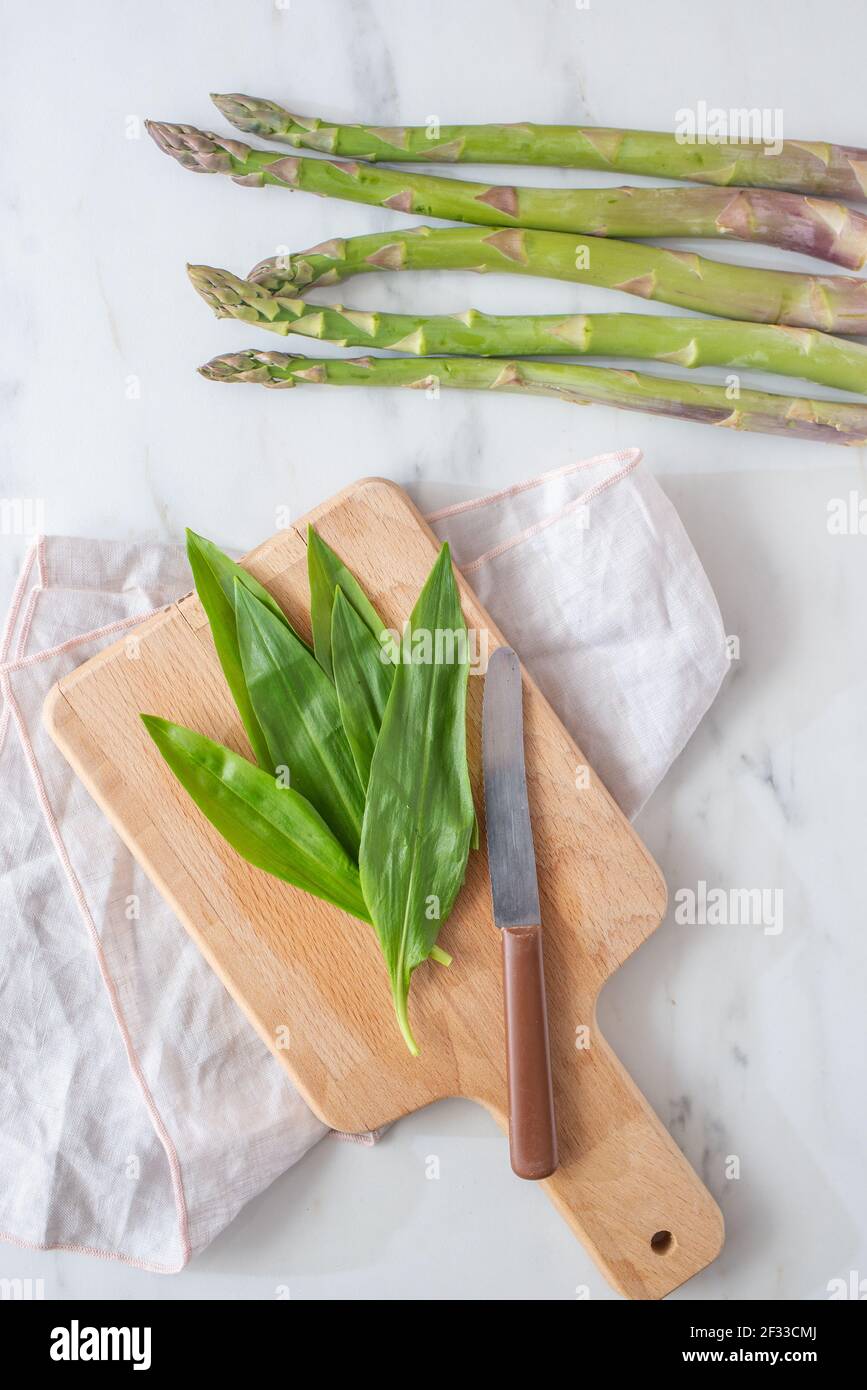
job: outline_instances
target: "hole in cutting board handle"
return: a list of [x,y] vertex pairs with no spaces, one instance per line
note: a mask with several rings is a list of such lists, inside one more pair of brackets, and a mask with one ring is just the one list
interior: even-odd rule
[[652,1251],[658,1255],[664,1255],[669,1253],[675,1248],[675,1240],[671,1232],[667,1230],[658,1230],[651,1238],[650,1243]]

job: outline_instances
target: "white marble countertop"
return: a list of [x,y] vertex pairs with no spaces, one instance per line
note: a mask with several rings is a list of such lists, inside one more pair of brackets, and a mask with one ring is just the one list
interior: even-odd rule
[[[244,269],[277,247],[403,224],[400,215],[188,177],[158,154],[140,128],[145,115],[222,128],[207,99],[209,89],[267,94],[299,109],[378,121],[530,119],[672,129],[676,109],[697,104],[782,108],[786,134],[867,145],[862,75],[867,15],[841,0],[689,5],[684,1],[442,0],[435,6],[398,0],[282,0],[64,4],[46,0],[36,10],[4,3],[3,300],[0,494],[42,498],[47,532],[178,540],[185,524],[241,549],[273,532],[279,507],[296,516],[350,480],[375,472],[404,483],[424,502],[468,497],[603,450],[638,444],[680,511],[742,653],[714,708],[638,822],[672,889],[698,882],[785,890],[785,930],[677,926],[672,916],[606,988],[600,1015],[607,1036],[724,1209],[729,1240],[719,1261],[673,1297],[824,1299],[830,1279],[867,1274],[864,1107],[865,908],[862,789],[867,781],[865,595],[867,536],[828,534],[828,500],[865,490],[864,454],[538,400],[310,391],[225,390],[195,376],[197,362],[266,337],[211,318],[185,281],[186,260]],[[614,1296],[541,1192],[511,1177],[501,1136],[478,1107],[450,1101],[402,1122],[372,1151],[325,1140],[260,1198],[182,1275],[164,1278],[64,1253],[14,1254],[15,1274],[45,1278],[46,1297],[268,1298],[287,1285],[295,1298],[572,1299],[583,1284],[600,1300]],[[498,309],[635,308],[634,300],[552,283],[452,276],[377,277],[352,292],[358,306]],[[713,246],[719,258],[797,267],[769,250]],[[9,593],[24,542],[1,537],[3,594]],[[600,176],[527,170],[524,182],[594,184]],[[425,1157],[440,1156],[442,1180],[425,1182]],[[725,1178],[726,1156],[739,1156],[741,1178]]]

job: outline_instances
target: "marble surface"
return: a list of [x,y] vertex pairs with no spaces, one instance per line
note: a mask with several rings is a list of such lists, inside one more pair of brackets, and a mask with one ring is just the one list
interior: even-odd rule
[[[696,104],[782,108],[786,134],[866,144],[861,79],[867,16],[840,0],[816,8],[800,0],[731,0],[724,8],[674,1],[440,0],[436,7],[390,0],[116,3],[13,5],[4,0],[2,385],[0,496],[40,499],[47,532],[177,540],[185,524],[243,549],[273,531],[281,507],[296,516],[355,477],[376,472],[405,483],[424,505],[467,497],[602,450],[637,444],[677,505],[712,581],[741,654],[714,708],[645,811],[638,828],[664,870],[674,899],[679,887],[782,888],[784,928],[666,924],[608,985],[600,1009],[604,1031],[725,1210],[729,1238],[722,1257],[674,1298],[824,1299],[830,1280],[866,1270],[863,1004],[867,956],[862,868],[867,664],[863,621],[867,536],[828,534],[828,501],[866,491],[863,454],[536,400],[228,390],[197,379],[193,367],[215,353],[266,339],[210,318],[185,281],[187,259],[243,269],[283,244],[299,248],[327,237],[406,224],[398,215],[187,176],[157,153],[140,128],[145,115],[219,127],[207,91],[249,90],[345,119],[529,119],[671,129],[676,109]],[[614,1297],[542,1193],[510,1176],[502,1139],[477,1107],[452,1101],[403,1121],[372,1151],[325,1141],[259,1199],[181,1276],[166,1278],[63,1254],[0,1250],[0,1274],[44,1279],[46,1297],[270,1298],[287,1287],[294,1298],[565,1299]],[[635,308],[626,298],[551,283],[454,276],[374,277],[351,291],[357,306],[500,309]],[[8,595],[25,542],[0,536],[0,583]],[[799,258],[714,246],[719,258],[796,267]],[[524,182],[593,184],[600,176],[527,170]],[[817,39],[833,37],[833,56],[817,62]],[[424,1178],[429,1155],[440,1157],[440,1181]]]

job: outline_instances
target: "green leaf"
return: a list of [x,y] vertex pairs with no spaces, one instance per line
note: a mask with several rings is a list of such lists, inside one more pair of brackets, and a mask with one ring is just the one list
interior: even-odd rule
[[[410,653],[404,652],[396,671],[371,765],[359,858],[361,884],[388,967],[397,1018],[410,1052],[418,1052],[408,1022],[407,1004],[411,972],[431,954],[439,930],[451,910],[464,877],[475,818],[466,758],[466,697],[469,666],[466,631],[447,543],[443,547],[412,612]],[[414,637],[428,633],[431,660],[413,659],[425,655]]]
[[367,923],[370,918],[361,890],[357,868],[314,808],[296,789],[279,787],[273,777],[234,752],[193,731],[157,717],[143,714],[141,719],[169,767],[209,821],[242,857],[253,865],[336,906]]
[[292,785],[315,807],[350,855],[357,860],[364,807],[364,793],[343,727],[336,690],[305,645],[267,606],[236,580],[235,607],[242,668],[252,708],[264,735],[273,769],[288,768]]
[[223,672],[241,718],[256,760],[261,767],[272,771],[265,737],[253,710],[246,687],[239,653],[235,612],[234,587],[236,579],[262,602],[291,631],[295,631],[275,600],[253,576],[225,554],[212,542],[187,529],[187,552],[197,593],[207,616],[216,650]]
[[395,672],[393,664],[382,662],[380,645],[345,596],[342,588],[338,587],[335,592],[332,614],[331,648],[334,680],[342,722],[362,785],[366,789],[368,785],[370,766]]
[[311,600],[311,620],[314,650],[318,662],[329,677],[333,677],[332,652],[331,648],[332,618],[335,590],[339,587],[355,611],[369,629],[378,643],[387,628],[355,578],[335,553],[318,535],[312,526],[308,526],[308,572]]

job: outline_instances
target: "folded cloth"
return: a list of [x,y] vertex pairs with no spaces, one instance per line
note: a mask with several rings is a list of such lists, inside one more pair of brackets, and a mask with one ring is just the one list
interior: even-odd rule
[[[177,1271],[228,1224],[240,1208],[328,1132],[298,1095],[45,733],[39,716],[46,693],[61,676],[192,587],[185,557],[178,547],[46,538],[34,543],[18,581],[0,648],[0,767],[5,813],[0,831],[0,1237],[19,1245],[78,1250],[161,1272]],[[437,534],[451,542],[456,561],[625,811],[634,815],[683,746],[716,693],[727,667],[723,627],[712,591],[674,509],[639,461],[637,450],[581,463],[491,497],[445,510],[429,519]]]
[[632,449],[579,462],[493,495],[438,511],[427,518],[440,539],[449,541],[457,565],[624,812],[634,818],[684,746],[716,694],[728,668],[722,619],[713,591],[676,512],[650,472],[640,467],[641,451]]

